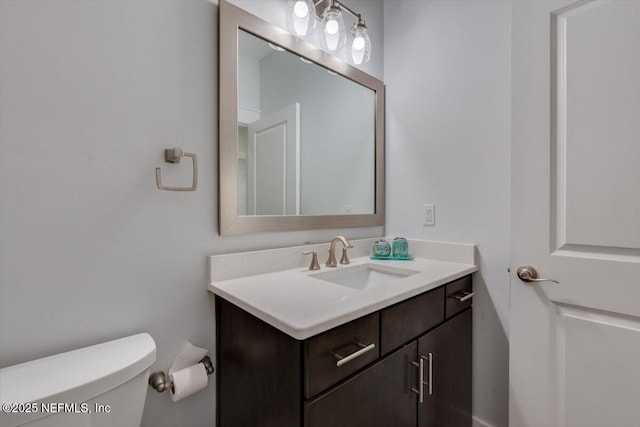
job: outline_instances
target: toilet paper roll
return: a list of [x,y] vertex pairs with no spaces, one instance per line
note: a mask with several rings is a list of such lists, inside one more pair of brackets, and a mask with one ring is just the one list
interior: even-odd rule
[[171,392],[171,397],[172,401],[176,402],[197,392],[205,388],[208,383],[208,377],[206,369],[202,363],[198,363],[194,365],[180,370],[170,374],[170,379],[172,383]]

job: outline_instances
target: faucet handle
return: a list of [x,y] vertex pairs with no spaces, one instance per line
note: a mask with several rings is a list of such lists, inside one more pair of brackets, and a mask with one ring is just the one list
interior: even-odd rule
[[345,264],[350,264],[350,260],[349,260],[347,252],[348,248],[353,247],[351,246],[343,246],[342,252],[342,256],[340,262],[340,264],[347,265]]
[[315,251],[306,251],[302,253],[304,254],[302,255],[307,255],[311,254],[312,255],[312,259],[310,264],[308,268],[308,270],[319,270],[320,266],[318,262],[317,252]]

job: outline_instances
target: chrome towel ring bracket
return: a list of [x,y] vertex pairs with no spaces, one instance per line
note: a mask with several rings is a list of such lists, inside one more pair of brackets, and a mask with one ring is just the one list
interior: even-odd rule
[[158,190],[177,191],[195,191],[197,187],[198,167],[196,154],[184,152],[182,148],[164,149],[164,156],[165,162],[174,164],[179,163],[182,157],[189,157],[192,159],[193,167],[193,179],[191,187],[175,187],[163,185],[161,181],[161,168],[156,168],[156,182]]

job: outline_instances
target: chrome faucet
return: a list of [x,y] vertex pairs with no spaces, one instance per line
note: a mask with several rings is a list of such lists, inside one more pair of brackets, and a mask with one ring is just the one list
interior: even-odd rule
[[350,262],[347,255],[347,249],[354,247],[351,244],[345,237],[341,236],[336,236],[331,242],[329,249],[329,257],[325,265],[328,267],[336,267],[337,265],[335,254],[335,247],[337,242],[342,242],[343,246],[343,250],[341,259],[339,264],[349,264]]

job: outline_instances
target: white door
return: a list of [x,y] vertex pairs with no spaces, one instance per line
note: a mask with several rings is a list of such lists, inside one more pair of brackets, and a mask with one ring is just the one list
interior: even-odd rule
[[295,103],[290,106],[260,119],[250,124],[248,129],[247,172],[247,203],[249,215],[298,215],[300,211],[299,191],[300,173],[299,147],[300,135],[299,125],[300,111],[299,103]]
[[[512,7],[512,234],[510,350],[510,427],[640,427],[640,0],[577,2],[561,1],[515,1]],[[560,282],[525,282],[517,277],[517,268],[525,265],[534,266],[540,277],[554,279]]]

